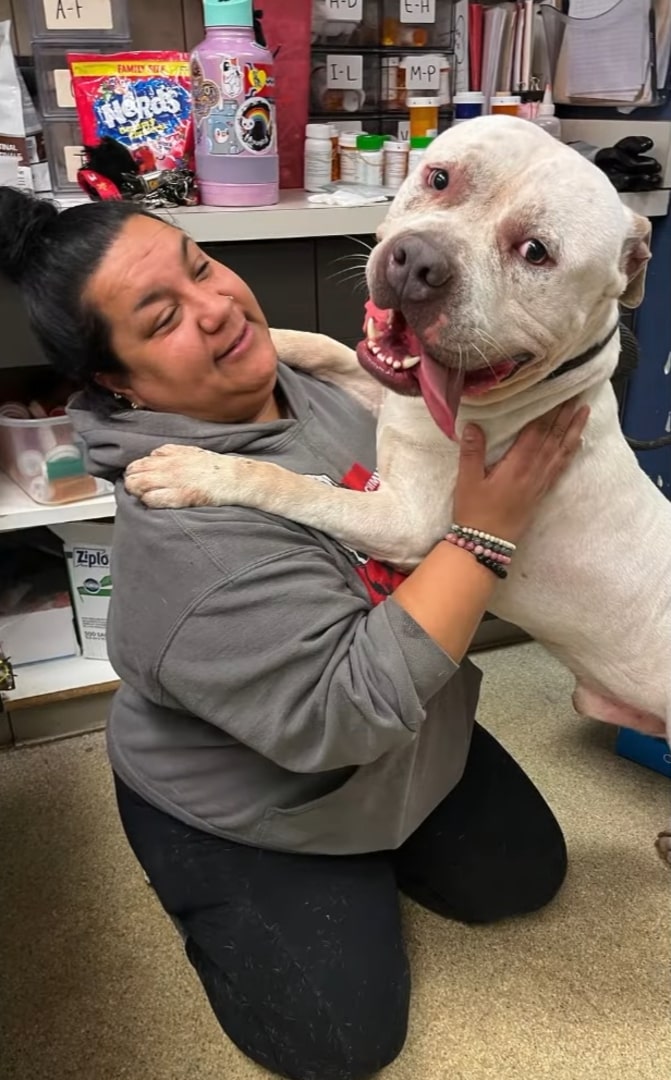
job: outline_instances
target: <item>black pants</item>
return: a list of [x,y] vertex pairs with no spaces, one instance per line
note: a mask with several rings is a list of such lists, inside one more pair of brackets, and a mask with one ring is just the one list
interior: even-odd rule
[[118,806],[128,839],[166,911],[180,921],[186,934],[186,950],[222,1028],[241,1050],[271,1071],[296,1080],[357,1080],[375,1073],[399,1054],[406,1036],[410,979],[400,920],[398,889],[437,914],[467,923],[487,922],[534,911],[549,902],[560,888],[566,872],[566,850],[560,828],[543,798],[507,752],[484,730],[476,726],[465,773],[460,783],[398,851],[350,857],[316,856],[279,853],[236,844],[189,827],[150,806],[117,779]]

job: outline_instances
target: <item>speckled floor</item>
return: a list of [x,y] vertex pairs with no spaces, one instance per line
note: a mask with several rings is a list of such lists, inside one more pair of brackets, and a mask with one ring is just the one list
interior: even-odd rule
[[[568,676],[535,646],[526,645],[478,657],[486,675],[480,719],[511,749],[547,795],[568,834],[571,874],[560,897],[549,910],[526,920],[489,928],[467,929],[441,920],[408,903],[405,908],[414,982],[410,1037],[401,1058],[383,1075],[388,1080],[661,1080],[671,1061],[669,1006],[671,878],[651,850],[652,837],[665,820],[671,793],[669,781],[613,755],[613,730],[576,720],[570,708]],[[5,1080],[253,1080],[269,1075],[246,1061],[219,1031],[181,949],[180,941],[130,855],[116,820],[102,736],[96,735],[0,755],[0,1077]]]

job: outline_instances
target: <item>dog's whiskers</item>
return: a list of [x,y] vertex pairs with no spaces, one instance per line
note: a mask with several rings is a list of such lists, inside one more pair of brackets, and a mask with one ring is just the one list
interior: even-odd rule
[[375,245],[367,243],[360,238],[360,237],[349,235],[344,238],[353,241],[361,245],[366,251],[371,252]]

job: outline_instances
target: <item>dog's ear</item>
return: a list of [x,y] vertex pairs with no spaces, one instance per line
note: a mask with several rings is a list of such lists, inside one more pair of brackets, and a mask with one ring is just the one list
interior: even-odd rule
[[652,227],[649,219],[633,212],[627,211],[630,218],[630,229],[623,248],[620,264],[620,269],[626,277],[627,283],[624,291],[619,298],[620,303],[627,308],[636,308],[641,304],[644,294],[647,264],[651,256],[650,241]]

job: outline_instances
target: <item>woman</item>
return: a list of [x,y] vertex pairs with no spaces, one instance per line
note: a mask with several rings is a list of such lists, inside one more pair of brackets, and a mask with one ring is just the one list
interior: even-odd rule
[[[270,515],[234,507],[152,511],[124,491],[123,470],[164,443],[177,442],[262,458],[339,483],[355,463],[374,467],[374,422],[345,393],[278,363],[263,314],[246,284],[175,228],[129,204],[91,204],[66,211],[6,189],[0,192],[0,265],[21,287],[37,337],[53,365],[85,388],[71,406],[71,417],[85,443],[92,472],[117,480],[112,602],[108,632],[110,658],[122,681],[108,724],[108,742],[123,827],[165,910],[182,926],[187,952],[222,1027],[244,1052],[271,1070],[297,1080],[349,1080],[372,1074],[397,1056],[405,1040],[410,982],[399,913],[398,889],[442,916],[471,924],[532,912],[551,900],[565,876],[566,856],[561,830],[540,794],[502,747],[474,721],[480,676],[465,656],[498,577],[464,548],[441,541],[414,573],[385,595],[383,572],[324,536]],[[475,428],[464,435],[455,503],[456,522],[516,543],[579,443],[587,412],[570,405],[529,426],[496,469],[485,473],[483,435]]]

